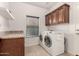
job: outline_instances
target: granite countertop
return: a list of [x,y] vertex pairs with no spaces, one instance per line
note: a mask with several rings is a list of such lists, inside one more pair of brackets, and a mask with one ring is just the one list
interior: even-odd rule
[[1,40],[2,39],[6,39],[17,38],[24,38],[24,36],[23,32],[15,31],[16,32],[11,31],[13,32],[8,31],[10,32],[6,32],[2,35],[0,35]]

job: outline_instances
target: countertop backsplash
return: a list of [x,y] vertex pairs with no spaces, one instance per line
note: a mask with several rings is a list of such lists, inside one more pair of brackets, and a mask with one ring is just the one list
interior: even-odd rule
[[23,34],[24,33],[21,29],[20,31],[16,30],[18,31],[1,31],[0,33],[0,37],[1,35],[12,34]]

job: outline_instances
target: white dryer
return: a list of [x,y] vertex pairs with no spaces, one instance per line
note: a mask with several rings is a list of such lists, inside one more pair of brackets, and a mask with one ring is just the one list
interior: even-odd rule
[[55,31],[51,31],[49,32],[44,36],[43,41],[43,46],[46,51],[51,55],[58,55],[64,53],[64,34],[63,33],[53,32]]

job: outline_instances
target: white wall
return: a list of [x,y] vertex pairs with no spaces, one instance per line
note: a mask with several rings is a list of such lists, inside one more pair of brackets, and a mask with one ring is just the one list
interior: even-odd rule
[[4,18],[4,17],[0,15],[0,31],[7,31],[9,27],[9,25],[8,20]]
[[[4,18],[1,14],[0,17],[0,31],[4,31],[8,30],[9,25],[8,20],[9,19],[5,19],[5,16]],[[6,2],[0,2],[0,7],[9,8],[8,3]]]
[[[46,11],[46,9],[45,9],[31,5],[23,3],[9,3],[10,6],[9,6],[12,14],[15,18],[15,20],[10,20],[9,22],[11,31],[12,30],[24,30],[26,34],[26,25],[27,21],[26,23],[27,18],[26,20],[26,15],[36,16],[40,17],[39,21],[39,25],[40,29],[39,28],[40,32],[46,29],[44,19],[45,21],[44,16],[44,15]],[[34,45],[39,43],[39,38],[38,37],[34,37],[32,38],[26,38],[25,42],[25,46],[29,46]]]
[[9,8],[8,2],[0,2],[0,7]]

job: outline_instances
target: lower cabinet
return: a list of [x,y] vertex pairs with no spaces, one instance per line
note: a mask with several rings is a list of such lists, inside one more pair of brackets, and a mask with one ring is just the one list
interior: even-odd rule
[[0,39],[0,56],[24,56],[24,38],[10,38],[8,39]]

